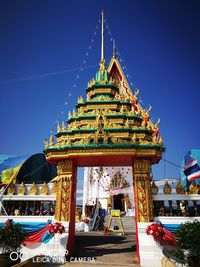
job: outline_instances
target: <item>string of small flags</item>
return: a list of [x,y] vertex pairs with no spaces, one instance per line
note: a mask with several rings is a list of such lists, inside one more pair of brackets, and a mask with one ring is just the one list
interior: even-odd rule
[[[98,168],[98,167],[94,169],[90,182],[97,182],[102,188],[104,192],[109,191],[123,189],[125,185],[124,183],[126,182],[126,186],[129,184],[127,180],[128,180],[128,175],[132,175],[131,168],[126,168],[122,167],[120,170],[116,171],[116,168],[112,167],[108,168],[109,167],[103,168]],[[110,182],[114,181],[114,178],[117,173],[118,175],[118,172],[123,176],[121,180],[119,179],[118,178],[119,184],[114,184],[113,187],[110,187]],[[121,185],[120,183],[121,181]]]
[[[132,88],[134,92],[136,90],[135,85],[129,72],[119,51],[119,49],[116,44],[116,40],[114,39],[108,23],[106,19],[105,18],[106,27],[109,37],[110,35],[110,40],[113,44],[113,41],[115,41],[115,46],[118,58],[121,65],[124,73],[129,83],[130,80],[129,86],[130,84],[131,90]],[[140,95],[139,96],[138,100],[140,104],[144,109],[148,106],[150,106],[151,105],[146,105]],[[151,118],[155,121],[159,120],[158,119],[152,112],[151,114]]]
[[99,19],[91,38],[88,47],[79,67],[72,86],[67,91],[65,101],[60,111],[57,116],[53,127],[51,127],[50,131],[50,135],[53,135],[55,132],[54,128],[55,129],[57,128],[57,124],[60,122],[62,117],[66,110],[69,105],[70,103],[71,105],[71,99],[73,94],[73,90],[77,87],[78,82],[83,71],[92,67],[95,67],[99,65],[86,66],[87,60],[90,53],[90,51],[93,47],[93,44],[95,40],[100,27],[101,20]]
[[119,49],[116,43],[116,40],[114,39],[108,23],[106,19],[105,18],[106,27],[109,37],[110,35],[110,40],[112,44],[115,40],[115,46],[117,55],[119,59],[119,63],[120,62],[125,75],[127,79],[128,80],[130,81],[130,85],[133,89],[135,86],[135,85],[130,74],[129,75],[128,70],[121,55],[119,51]]

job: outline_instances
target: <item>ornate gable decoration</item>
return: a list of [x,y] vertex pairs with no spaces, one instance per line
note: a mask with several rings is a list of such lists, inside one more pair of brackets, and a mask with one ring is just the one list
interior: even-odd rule
[[[160,122],[154,123],[150,120],[150,115],[151,107],[145,110],[140,106],[137,100],[138,98],[139,90],[136,90],[134,94],[132,92],[116,56],[111,59],[108,69],[106,69],[104,54],[104,45],[102,45],[102,51],[100,63],[100,67],[95,78],[90,81],[86,90],[87,98],[79,97],[75,109],[68,114],[67,125],[63,122],[62,126],[58,125],[56,137],[57,141],[51,136],[49,141],[45,140],[45,152],[56,151],[71,151],[83,149],[122,149],[131,150],[146,149],[151,150],[161,155],[163,150],[163,140],[160,135],[158,126]],[[104,39],[103,22],[102,18],[102,44]]]

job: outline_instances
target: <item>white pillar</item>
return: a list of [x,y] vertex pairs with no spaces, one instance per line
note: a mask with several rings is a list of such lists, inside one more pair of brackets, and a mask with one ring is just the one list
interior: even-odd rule
[[82,215],[85,216],[85,204],[88,203],[89,186],[89,167],[85,167],[84,170],[84,179],[83,194],[83,204]]

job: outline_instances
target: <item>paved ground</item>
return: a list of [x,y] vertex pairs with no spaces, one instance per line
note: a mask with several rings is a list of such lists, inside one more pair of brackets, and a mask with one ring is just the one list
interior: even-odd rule
[[[76,238],[74,257],[71,263],[67,263],[63,266],[92,266],[100,265],[103,266],[140,266],[133,264],[136,249],[135,242],[135,234],[126,235],[122,235],[114,234],[106,236],[101,232],[90,232],[88,233],[77,233]],[[95,259],[95,261],[88,262],[81,262],[79,263],[75,260],[79,260],[79,258],[84,259],[84,257],[88,258]]]
[[90,232],[88,233],[77,233],[76,236],[74,256],[71,260],[71,262],[68,262],[63,265],[48,264],[40,263],[27,262],[26,264],[21,264],[15,267],[23,266],[24,267],[34,267],[38,266],[43,267],[65,267],[69,266],[73,267],[78,266],[90,267],[97,266],[95,267],[102,266],[110,267],[123,266],[138,267],[140,266],[134,263],[134,257],[136,248],[135,245],[135,234],[126,235],[122,235],[114,234],[106,236],[101,232]]

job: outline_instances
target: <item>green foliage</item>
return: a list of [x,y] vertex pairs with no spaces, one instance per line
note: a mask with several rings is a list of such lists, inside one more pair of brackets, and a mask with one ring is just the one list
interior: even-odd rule
[[11,223],[10,224],[3,226],[5,227],[0,228],[0,249],[1,247],[4,253],[9,253],[13,251],[19,251],[21,248],[21,244],[25,241],[27,233],[26,232],[19,224],[15,224]]
[[177,238],[177,244],[175,252],[175,256],[180,259],[181,263],[186,264],[192,259],[199,261],[200,259],[200,222],[195,220],[194,222],[189,222],[182,224],[179,228],[175,233],[175,234]]

